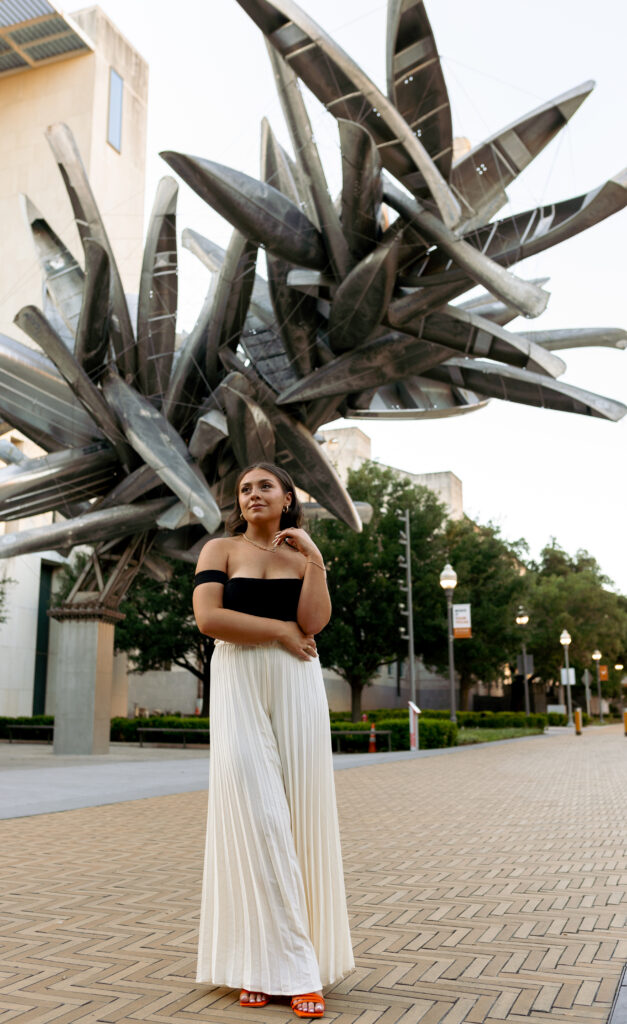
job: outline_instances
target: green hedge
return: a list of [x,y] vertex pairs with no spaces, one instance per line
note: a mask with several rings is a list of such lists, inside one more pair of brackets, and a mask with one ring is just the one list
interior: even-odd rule
[[[457,745],[457,726],[449,721],[424,720],[421,718],[419,727],[420,749],[433,749]],[[362,739],[360,735],[342,737],[340,741],[342,751],[351,752],[367,752],[371,722],[353,723],[345,719],[331,721],[331,732],[351,729],[364,734]],[[378,719],[376,726],[378,730],[390,730],[392,750],[409,750],[409,736],[408,717],[405,713],[404,719],[399,716]],[[387,750],[387,737],[380,737],[377,741],[377,749],[381,751]],[[333,743],[334,751],[337,745]]]
[[[202,729],[209,732],[209,719],[196,716],[184,718],[177,716],[153,716],[146,718],[137,718],[129,719],[120,717],[111,719],[111,730],[110,737],[111,741],[126,742],[139,742],[138,728],[197,729]],[[182,742],[174,735],[165,734],[157,739],[161,743],[178,743]]]
[[54,725],[54,717],[47,715],[38,715],[32,716],[0,717],[0,738],[9,738],[8,725]]

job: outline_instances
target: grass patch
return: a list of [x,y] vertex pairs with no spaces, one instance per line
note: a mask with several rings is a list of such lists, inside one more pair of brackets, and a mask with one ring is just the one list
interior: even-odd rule
[[519,738],[523,736],[538,735],[543,733],[543,729],[539,728],[533,728],[529,729],[521,728],[502,728],[498,729],[488,728],[461,728],[458,733],[457,745],[466,745],[508,739]]

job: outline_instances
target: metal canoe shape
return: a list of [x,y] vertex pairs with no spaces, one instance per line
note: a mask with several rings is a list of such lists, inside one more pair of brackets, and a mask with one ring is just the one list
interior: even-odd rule
[[192,436],[189,443],[189,452],[199,464],[214,452],[218,445],[227,438],[229,434],[227,422],[225,415],[217,409],[213,409],[204,414],[198,419]]
[[384,420],[414,420],[447,418],[477,411],[489,404],[489,400],[480,398],[476,393],[464,388],[454,387],[447,383],[428,379],[420,376],[414,376],[392,385],[386,385],[378,389],[367,407],[361,408],[348,407],[344,416],[349,419]]
[[15,317],[14,322],[41,347],[55,365],[87,412],[102,431],[115,449],[119,459],[125,467],[129,467],[132,460],[132,455],[124,439],[117,422],[100,390],[90,379],[71,353],[67,349],[62,340],[50,326],[39,309],[33,306],[25,306]]
[[205,371],[207,341],[213,314],[217,278],[213,276],[198,317],[192,329],[180,349],[173,366],[167,390],[163,400],[162,411],[174,428],[180,433],[185,434],[188,424],[193,420],[198,406],[209,392],[210,388]]
[[270,251],[296,264],[323,270],[327,263],[326,251],[319,232],[298,207],[276,189],[236,170],[202,158],[167,151],[159,154],[200,197],[210,205],[247,238],[256,243],[265,245]]
[[381,233],[380,222],[383,191],[382,184],[380,155],[370,134],[363,126],[353,122],[340,119],[338,123],[342,164],[341,222],[353,261],[357,263],[374,250]]
[[153,526],[156,518],[176,500],[170,497],[145,502],[134,505],[125,505],[100,511],[93,511],[62,522],[27,529],[0,537],[0,559],[29,553],[61,548],[69,549],[79,544],[95,544],[142,532]]
[[[481,316],[499,325],[504,327],[518,316],[518,311],[499,300],[489,293],[484,292],[473,298],[460,303],[457,308],[467,311],[475,315]],[[543,288],[549,281],[548,277],[532,279],[532,283]]]
[[521,336],[550,351],[565,349],[592,347],[608,347],[623,350],[627,349],[627,331],[619,328],[598,328],[578,328],[523,332]]
[[547,350],[521,335],[509,332],[489,320],[453,306],[446,306],[442,310],[405,324],[403,329],[410,334],[416,333],[421,338],[444,345],[473,358],[482,357],[556,378],[562,375],[566,368],[563,360],[550,354]]
[[[471,231],[464,238],[476,252],[491,259],[493,265],[507,267],[565,241],[619,211],[627,205],[627,168],[601,186],[583,195],[550,205],[535,208]],[[453,251],[441,246],[425,260],[421,253],[414,275],[411,267],[404,275],[403,286],[419,286],[419,290],[393,302],[391,312],[392,321],[399,326],[415,315],[437,308],[473,287],[473,281],[480,280],[455,259]],[[516,307],[520,313],[520,305],[510,300],[502,290],[486,284],[488,290],[507,304]]]
[[[182,243],[184,248],[191,252],[213,273],[219,273],[226,257],[226,251],[211,240],[187,227],[182,234]],[[267,281],[256,273],[250,303],[251,311],[267,326],[275,326],[275,318],[269,293]]]
[[627,412],[627,407],[621,403],[546,377],[513,367],[507,367],[475,360],[453,359],[429,371],[425,375],[431,379],[443,381],[454,386],[471,389],[482,397],[497,398],[521,404],[591,416],[614,421],[621,419]]
[[273,462],[275,450],[275,438],[272,423],[264,411],[247,393],[248,389],[246,379],[236,374],[231,374],[221,389],[221,398],[226,414],[230,442],[239,466],[243,468],[258,461],[266,461]]
[[23,465],[30,461],[30,458],[15,444],[11,441],[4,438],[0,438],[0,459],[9,465]]
[[166,176],[159,182],[148,228],[140,277],[137,324],[137,355],[139,388],[145,396],[160,403],[168,385],[174,352],[178,288],[176,233],[176,207],[178,186],[173,178]]
[[205,482],[190,461],[189,452],[178,434],[161,413],[146,399],[139,395],[116,374],[110,370],[102,381],[106,399],[114,410],[124,430],[127,440],[144,461],[205,526],[210,533],[219,527],[220,519],[219,510]]
[[493,260],[505,266],[511,265],[554,246],[593,226],[627,206],[627,167],[600,186],[583,195],[560,202],[539,207],[487,225],[465,236],[470,242]]
[[396,108],[351,58],[292,0],[238,0],[239,4],[264,33],[272,45],[333,116],[362,123],[371,133],[380,151],[383,165],[412,192],[427,187],[445,224],[452,228],[459,222],[461,211],[458,201],[420,140]]
[[338,287],[331,309],[328,325],[329,342],[334,354],[352,350],[369,338],[380,324],[387,310],[394,288],[400,240],[400,234],[385,244],[381,244],[358,264]]
[[298,377],[294,364],[293,358],[288,352],[281,333],[276,327],[243,331],[241,341],[242,347],[261,378],[277,393],[296,381]]
[[[388,97],[417,136],[444,178],[449,181],[452,156],[452,127],[449,97],[435,41],[423,0],[388,0],[387,43],[387,87]],[[421,194],[417,184],[414,194]]]
[[109,333],[110,319],[109,315],[110,271],[109,258],[105,249],[99,243],[87,238],[84,242],[85,260],[85,279],[82,305],[77,326],[74,353],[76,359],[88,376],[94,381],[98,379],[104,371],[109,344]]
[[103,438],[103,433],[59,373],[52,362],[41,353],[6,336],[0,336],[0,413],[9,422],[37,444],[50,451],[82,445]]
[[350,394],[400,380],[409,375],[419,373],[450,358],[455,354],[455,350],[442,345],[421,340],[406,334],[390,333],[365,343],[358,348],[339,356],[278,396],[277,404],[282,405],[329,396]]
[[300,183],[301,206],[307,210],[311,204],[315,211],[315,218],[311,218],[321,232],[335,279],[341,280],[349,270],[350,258],[347,244],[338,213],[330,195],[326,178],[297,76],[273,46],[268,43],[268,50],[278,92],[296,156],[296,163],[301,172],[296,177]]
[[6,520],[30,517],[54,509],[66,515],[74,514],[72,507],[75,502],[88,500],[109,490],[119,471],[119,461],[113,448],[107,442],[97,442],[88,446],[60,451],[0,470],[0,515]]
[[41,269],[45,286],[53,300],[55,306],[71,336],[75,336],[81,308],[83,293],[84,274],[76,259],[56,234],[30,199],[25,195],[20,195],[20,201],[24,218],[31,234]]
[[[287,275],[293,267],[290,263],[267,252],[266,257],[268,277],[268,286],[273,308],[289,358],[299,375],[310,373],[320,318],[317,309],[316,297],[296,292],[287,285]],[[261,173],[264,180],[298,202],[298,197],[295,184],[284,152],[278,143],[267,121],[263,122],[262,129],[261,152]]]
[[[594,81],[587,82],[551,100],[509,125],[474,148],[453,165],[450,176],[450,183],[463,206],[464,220],[479,224],[492,217],[507,200],[505,190],[511,183],[552,140],[566,124],[594,88]],[[500,200],[496,206],[494,200]]]
[[227,350],[220,355],[227,369],[242,373],[249,383],[251,396],[258,402],[272,423],[275,436],[275,462],[288,470],[300,488],[311,494],[335,516],[357,532],[361,532],[361,522],[345,487],[334,468],[311,433],[305,426],[276,405],[275,396],[254,372],[244,367],[234,354]]
[[245,320],[255,278],[255,270],[258,245],[236,229],[232,234],[217,280],[213,300],[211,316],[209,321],[205,345],[205,373],[210,387],[215,387],[218,382],[219,359],[218,354],[223,347],[236,349]]
[[94,508],[102,509],[119,505],[131,504],[141,497],[158,487],[162,487],[161,480],[149,465],[143,464],[123,478],[99,500],[94,504]]
[[[534,317],[543,312],[548,302],[549,294],[537,287],[510,274],[483,253],[463,239],[457,237],[419,203],[400,191],[393,183],[388,181],[384,185],[384,197],[401,216],[437,245],[441,253],[446,253],[462,271],[503,301],[513,306],[525,316]],[[411,295],[407,303],[403,298],[395,304],[396,310],[390,309],[392,326],[399,326],[413,314]],[[402,308],[402,316],[398,312]]]
[[124,375],[133,378],[136,370],[136,359],[135,340],[122,282],[112,249],[73,134],[67,125],[58,123],[49,127],[45,134],[56,160],[68,194],[81,241],[91,238],[100,243],[107,252],[110,261],[112,314],[111,321],[111,336],[119,368]]

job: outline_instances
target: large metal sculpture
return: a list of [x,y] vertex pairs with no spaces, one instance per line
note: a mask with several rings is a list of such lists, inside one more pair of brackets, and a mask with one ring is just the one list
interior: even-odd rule
[[[293,0],[237,0],[265,35],[293,147],[292,156],[280,146],[267,122],[262,125],[261,181],[204,158],[169,152],[161,155],[180,177],[232,224],[234,231],[226,251],[188,229],[182,241],[211,271],[211,285],[195,326],[177,346],[176,181],[166,176],[159,185],[148,229],[134,324],[105,229],[73,139],[65,125],[54,125],[46,133],[69,195],[82,243],[84,270],[28,198],[23,204],[45,280],[45,308],[25,307],[15,321],[44,354],[9,338],[0,338],[0,414],[49,453],[27,462],[17,456],[0,474],[0,519],[25,518],[51,509],[63,517],[53,523],[0,537],[0,557],[54,548],[67,554],[75,544],[93,545],[93,553],[59,617],[90,616],[113,624],[122,595],[140,567],[161,579],[168,573],[162,554],[194,561],[207,536],[219,533],[232,505],[233,484],[240,467],[261,457],[282,463],[327,512],[360,530],[359,513],[313,434],[322,424],[336,418],[424,418],[462,414],[481,407],[490,397],[615,420],[625,414],[626,406],[558,381],[566,366],[554,350],[589,345],[627,346],[627,333],[617,329],[510,332],[505,327],[515,316],[537,317],[549,300],[542,281],[523,281],[507,268],[566,239],[620,210],[627,202],[626,172],[585,195],[494,221],[507,198],[505,189],[571,118],[593,87],[591,82],[560,96],[505,128],[454,163],[447,89],[422,1],[389,0],[386,96]],[[343,182],[338,200],[331,198],[301,92],[299,78],[338,120]],[[265,248],[267,277],[257,272],[258,248]],[[478,284],[486,290],[480,297],[458,301]]]

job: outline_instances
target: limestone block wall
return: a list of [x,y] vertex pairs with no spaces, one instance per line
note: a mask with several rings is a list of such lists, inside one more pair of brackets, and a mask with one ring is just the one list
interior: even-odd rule
[[[99,8],[90,8],[72,15],[94,44],[94,52],[0,79],[0,224],[0,332],[29,343],[11,322],[17,311],[27,303],[41,304],[41,279],[33,247],[20,210],[19,193],[26,193],[81,263],[82,251],[65,188],[43,133],[50,124],[60,121],[67,123],[74,134],[107,228],[126,289],[136,293],[141,262],[143,224],[148,66]],[[124,81],[121,153],[107,143],[109,70],[112,65]]]

